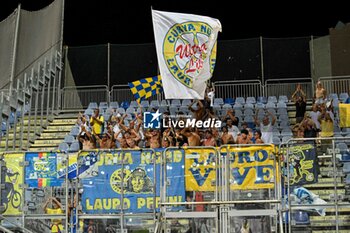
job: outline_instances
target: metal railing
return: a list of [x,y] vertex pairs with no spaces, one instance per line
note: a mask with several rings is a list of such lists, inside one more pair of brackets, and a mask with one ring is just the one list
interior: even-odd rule
[[257,80],[243,80],[241,81],[219,81],[214,83],[215,90],[217,99],[218,98],[226,98],[247,97],[254,96],[252,97],[264,96],[264,89],[262,84],[261,81]]
[[296,89],[298,84],[300,84],[302,89],[305,93],[307,99],[312,99],[314,95],[314,86],[312,78],[306,77],[308,78],[296,78],[284,79],[286,78],[280,79],[270,79],[265,81],[265,92],[266,96],[274,96],[285,95],[289,98],[291,98],[292,94],[294,93]]
[[323,86],[327,92],[327,94],[334,93],[339,93],[337,94],[344,93],[348,93],[349,95],[350,89],[350,75],[346,75],[348,76],[338,76],[320,77],[319,80],[323,85]]
[[94,86],[74,86],[64,87],[62,90],[62,109],[83,109],[87,108],[90,102],[108,102],[110,101],[109,96],[109,91],[107,86],[105,85],[98,85]]

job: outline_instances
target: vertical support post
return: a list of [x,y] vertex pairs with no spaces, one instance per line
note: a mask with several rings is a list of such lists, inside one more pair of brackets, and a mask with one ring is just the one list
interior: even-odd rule
[[20,16],[21,8],[21,4],[18,4],[17,11],[16,25],[15,29],[14,42],[13,50],[12,61],[11,73],[10,78],[10,82],[9,91],[10,95],[11,95],[13,87],[13,82],[15,74],[16,55],[17,50],[18,38],[19,26]]
[[107,94],[107,98],[108,96],[107,100],[108,104],[110,103],[110,43],[108,43],[107,46],[107,88],[108,86]]
[[261,60],[260,58],[261,62],[261,80],[263,87],[263,94],[265,97],[265,93],[267,97],[267,92],[266,94],[264,90],[265,88],[265,83],[264,68],[264,60],[263,45],[263,39],[261,35],[260,38],[260,54]]
[[64,18],[65,0],[62,0],[61,17],[61,26],[60,37],[59,54],[56,53],[59,57],[56,62],[59,62],[58,67],[60,67],[58,78],[58,89],[57,93],[58,99],[57,110],[61,109],[61,87],[62,69],[63,49],[63,38]]

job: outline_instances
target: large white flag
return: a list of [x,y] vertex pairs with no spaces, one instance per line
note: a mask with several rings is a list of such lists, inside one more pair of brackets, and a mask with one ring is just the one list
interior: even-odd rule
[[221,31],[221,25],[219,20],[209,17],[190,14],[175,13],[152,10],[152,14],[157,54],[159,67],[166,99],[203,99],[206,87],[206,81],[211,78],[214,69],[216,58],[216,43],[218,32]]

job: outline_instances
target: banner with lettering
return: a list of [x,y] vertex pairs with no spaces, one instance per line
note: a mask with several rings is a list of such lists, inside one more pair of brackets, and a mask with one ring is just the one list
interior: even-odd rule
[[57,156],[56,152],[26,152],[25,158],[28,164],[25,169],[25,183],[30,187],[35,187],[39,188],[46,187],[60,186],[64,182],[64,178],[59,178],[57,171]]
[[4,189],[1,189],[1,205],[5,207],[3,215],[22,215],[21,207],[22,201],[24,197],[23,195],[23,191],[20,187],[23,183],[23,167],[24,157],[24,153],[12,153],[10,154],[4,154],[3,156],[5,164],[3,166],[1,170],[1,184],[4,184]]
[[225,154],[226,150],[223,149],[221,154],[228,156],[228,160],[230,164],[230,171],[229,175],[230,189],[233,190],[260,189],[269,189],[274,187],[274,179],[279,176],[279,172],[278,165],[274,162],[272,153],[273,154],[275,150],[274,146],[265,145],[267,146],[254,146],[235,148],[237,147],[229,147],[229,153]]
[[60,178],[64,178],[66,174],[67,170],[68,172],[68,179],[72,179],[76,178],[77,174],[77,161],[78,153],[69,153],[68,156],[68,170],[67,167],[67,162],[63,160],[60,159],[60,157],[58,157],[57,162],[57,167],[58,177]]
[[216,171],[216,163],[215,165],[216,160],[215,153],[216,153],[214,149],[205,149],[197,148],[195,149],[185,149],[185,171],[186,191],[215,191]]
[[216,58],[216,42],[219,30],[221,32],[221,24],[219,20],[211,17],[189,14],[168,12],[152,10],[152,15],[155,38],[155,42],[158,60],[158,65],[162,79],[163,87],[166,99],[203,99],[206,87],[206,81],[211,78],[215,66]]
[[[318,174],[317,175],[318,168],[318,164],[316,161],[316,149],[314,143],[306,143],[304,144],[297,144],[289,147],[289,176],[290,176],[289,180],[291,185],[300,185],[307,184],[316,183],[318,179],[317,180]],[[286,168],[284,168],[284,176],[287,176]]]
[[[97,151],[93,152],[81,152],[78,157],[78,173],[83,185],[82,204],[84,213],[92,214],[105,213],[119,213],[123,205],[124,212],[129,213],[140,213],[151,212],[158,207],[160,192],[160,157],[163,150],[161,149],[154,153],[150,150],[121,151],[101,152]],[[184,158],[177,153],[168,153],[170,162],[167,163],[169,172],[166,174],[170,177],[177,177],[177,179],[173,179],[172,188],[167,190],[168,202],[180,202],[185,201],[184,176],[184,170],[183,168]]]

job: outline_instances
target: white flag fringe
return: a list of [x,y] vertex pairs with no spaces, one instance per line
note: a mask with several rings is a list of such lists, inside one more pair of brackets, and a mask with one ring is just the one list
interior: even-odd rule
[[206,81],[211,78],[214,68],[216,60],[216,44],[218,33],[221,29],[221,24],[219,20],[209,17],[190,14],[175,13],[152,10],[153,23],[158,61],[160,72],[162,79],[165,96],[166,99],[203,99],[206,87]]

